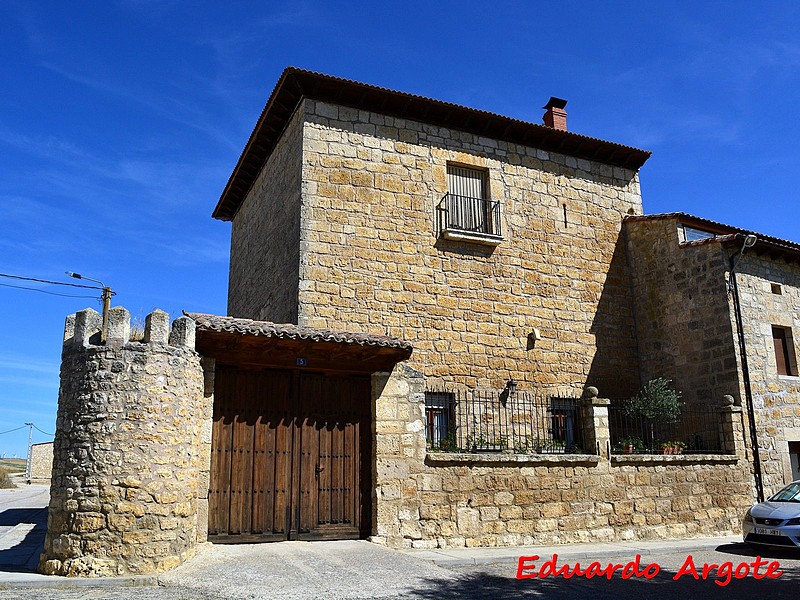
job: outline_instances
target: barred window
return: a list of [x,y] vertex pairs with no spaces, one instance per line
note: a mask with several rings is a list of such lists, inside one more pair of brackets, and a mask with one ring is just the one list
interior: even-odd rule
[[455,394],[450,392],[426,392],[425,396],[426,406],[426,435],[428,448],[446,449],[454,440],[455,435],[454,418]]

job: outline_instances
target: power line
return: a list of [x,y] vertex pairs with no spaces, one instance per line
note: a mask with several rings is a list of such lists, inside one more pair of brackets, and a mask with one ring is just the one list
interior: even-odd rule
[[38,431],[43,434],[47,436],[52,437],[54,436],[54,434],[48,433],[43,431],[34,424],[31,425]]
[[26,424],[11,430],[0,432],[0,436],[1,435],[17,431],[26,427],[31,426],[41,433],[47,436],[52,437],[55,435],[42,430],[33,423]]
[[0,273],[0,277],[4,277],[14,279],[37,282],[46,284],[66,286],[80,288],[103,290],[102,287],[78,284],[61,282],[28,277],[19,276],[2,273]]
[[97,299],[99,296],[76,295],[66,294],[62,294],[58,293],[31,287],[24,286],[20,286],[9,284],[4,284],[0,283],[0,286],[5,287],[34,291],[56,296],[74,298],[88,298]]
[[0,436],[1,435],[17,431],[26,427],[28,426],[26,424],[15,429],[10,430],[2,432],[0,432]]

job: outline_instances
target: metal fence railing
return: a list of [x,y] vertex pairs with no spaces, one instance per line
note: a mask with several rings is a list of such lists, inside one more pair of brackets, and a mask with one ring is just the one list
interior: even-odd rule
[[716,454],[722,452],[720,414],[718,409],[711,407],[684,406],[674,423],[664,419],[646,419],[630,411],[627,400],[612,400],[609,410],[609,421],[611,448],[612,454],[688,454],[707,453]]
[[447,391],[437,390],[426,392],[426,431],[428,446],[432,450],[448,452],[507,452],[523,454],[536,453],[584,453],[579,408],[579,399],[536,395],[522,392],[466,391]]
[[501,236],[500,202],[486,199],[463,196],[448,193],[442,198],[437,207],[440,231],[449,231],[454,230]]

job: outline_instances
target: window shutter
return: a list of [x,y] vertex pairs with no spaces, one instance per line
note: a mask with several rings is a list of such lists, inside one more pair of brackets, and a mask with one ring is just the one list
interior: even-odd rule
[[453,195],[471,198],[485,199],[485,172],[458,166],[448,165],[447,169],[448,185],[448,192]]
[[779,375],[792,375],[785,329],[778,327],[772,327],[772,331],[777,367],[777,371]]

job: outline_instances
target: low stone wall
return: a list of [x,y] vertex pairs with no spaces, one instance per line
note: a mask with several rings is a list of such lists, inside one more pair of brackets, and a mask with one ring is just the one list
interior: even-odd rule
[[393,373],[374,376],[376,400],[376,465],[375,542],[399,548],[506,546],[610,541],[734,534],[739,531],[741,518],[752,502],[753,480],[745,458],[741,411],[728,397],[720,406],[720,421],[726,455],[608,456],[608,402],[593,395],[584,399],[584,432],[600,451],[600,455],[542,455],[426,453],[424,419],[424,377],[401,364]]
[[739,467],[737,457],[715,458],[642,457],[601,460],[597,457],[556,457],[550,462],[532,457],[512,464],[487,456],[455,458],[430,455],[426,474],[419,477],[417,493],[420,501],[418,536],[404,536],[403,546],[419,547],[546,545],[582,542],[602,542],[731,534],[738,531],[741,518],[750,504],[751,486],[747,469]]
[[168,314],[158,310],[147,316],[143,342],[129,341],[130,315],[123,307],[111,308],[107,343],[99,342],[100,316],[90,308],[68,317],[63,352],[47,537],[39,568],[43,573],[76,576],[98,576],[165,571],[193,555],[197,539],[197,504],[201,446],[203,375],[198,354],[194,350],[194,322],[186,316],[176,320],[170,329]]

